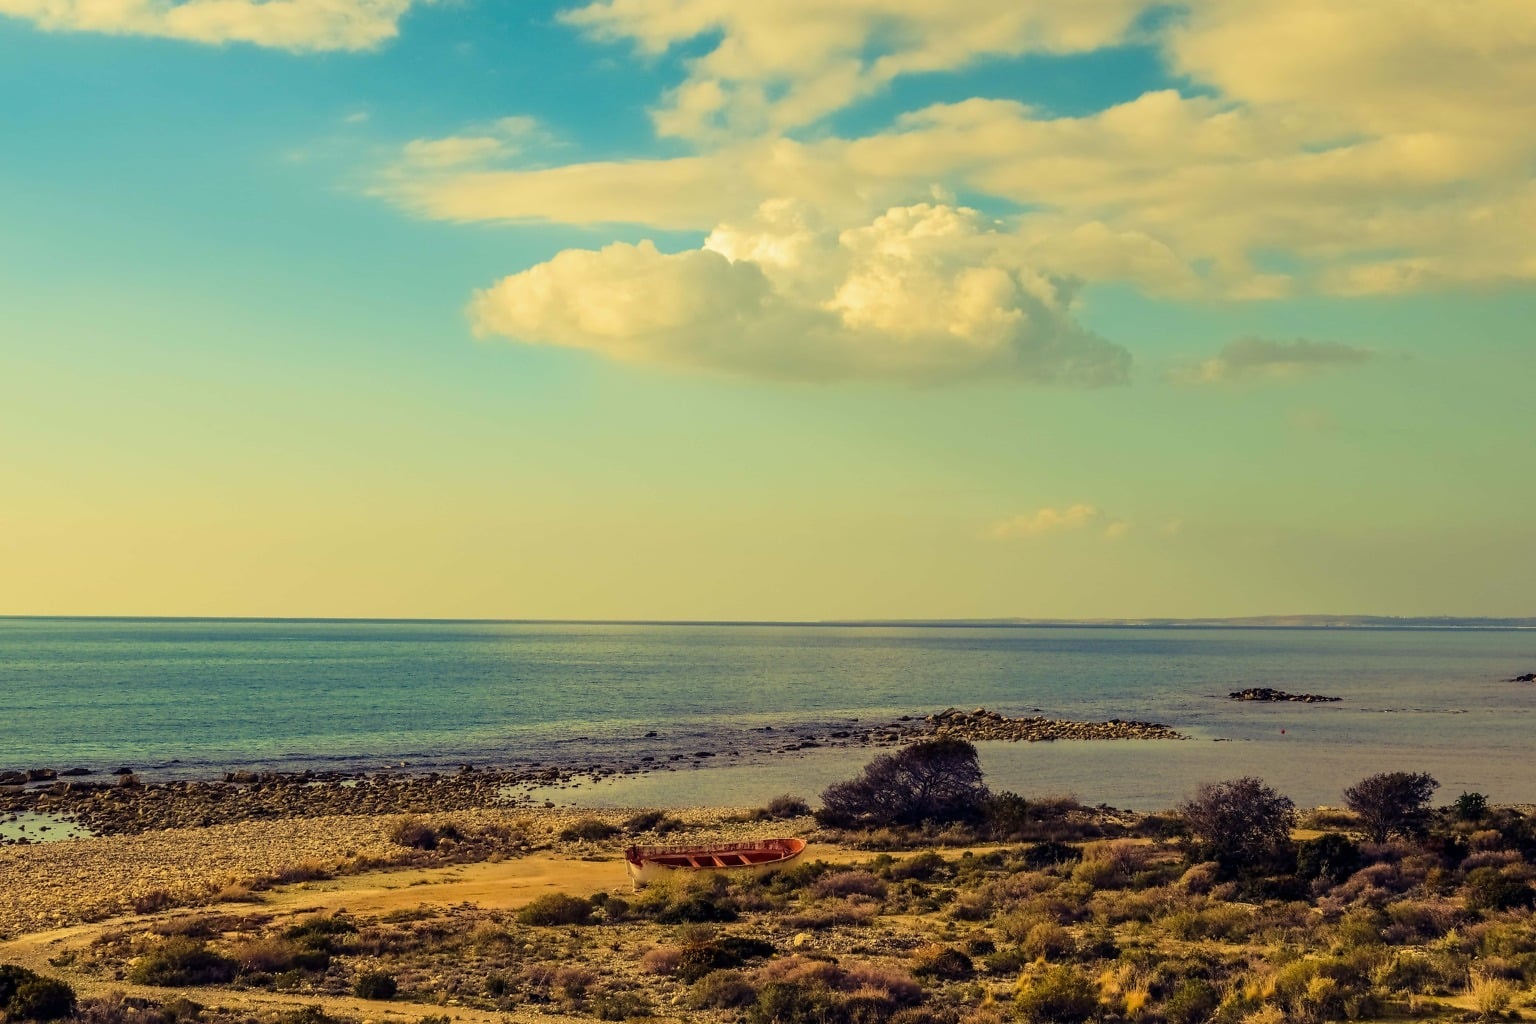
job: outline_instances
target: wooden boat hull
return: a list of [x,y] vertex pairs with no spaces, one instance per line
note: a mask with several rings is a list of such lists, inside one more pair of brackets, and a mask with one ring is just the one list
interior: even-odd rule
[[633,883],[638,887],[672,876],[676,872],[716,872],[735,877],[759,876],[778,870],[795,862],[807,847],[805,841],[797,838],[775,838],[745,842],[666,846],[632,846],[625,850],[626,867]]

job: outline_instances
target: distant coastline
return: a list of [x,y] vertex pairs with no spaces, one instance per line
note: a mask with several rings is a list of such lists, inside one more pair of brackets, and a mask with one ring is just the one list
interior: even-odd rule
[[1385,616],[1365,615],[1281,615],[1192,618],[1116,618],[1060,619],[1042,618],[944,619],[940,618],[791,620],[759,619],[652,619],[357,617],[110,615],[62,615],[0,614],[0,621],[173,622],[419,624],[689,627],[901,628],[1204,629],[1375,630],[1536,630],[1536,617]]

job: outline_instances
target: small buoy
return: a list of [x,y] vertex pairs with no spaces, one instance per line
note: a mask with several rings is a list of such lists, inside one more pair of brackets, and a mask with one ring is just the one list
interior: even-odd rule
[[1286,732],[1286,730],[1282,728],[1280,732],[1283,736]]

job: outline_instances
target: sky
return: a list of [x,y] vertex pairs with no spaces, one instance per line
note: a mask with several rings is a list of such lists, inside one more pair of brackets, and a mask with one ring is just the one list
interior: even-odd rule
[[727,619],[1235,616],[1267,614],[1536,615],[1536,346],[1536,7],[1527,0],[1094,0],[841,0],[0,0],[0,614]]

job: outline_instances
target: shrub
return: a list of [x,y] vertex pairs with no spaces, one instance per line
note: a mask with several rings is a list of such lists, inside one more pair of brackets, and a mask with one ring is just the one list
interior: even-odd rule
[[396,823],[389,833],[389,838],[396,844],[419,850],[435,850],[439,843],[439,836],[433,828],[419,818],[407,817]]
[[1220,1000],[1218,993],[1208,982],[1200,979],[1192,979],[1181,982],[1164,1005],[1163,1014],[1169,1024],[1200,1024],[1207,1019],[1216,1008]]
[[0,965],[0,1010],[5,1011],[9,1018],[17,1020],[50,1021],[69,1016],[75,1012],[76,998],[73,988],[59,979],[41,976],[18,965]]
[[622,827],[625,832],[632,834],[654,831],[662,832],[673,831],[682,823],[676,823],[665,811],[657,810],[649,810],[636,813],[624,821]]
[[1082,851],[1078,848],[1065,843],[1054,841],[1044,841],[1032,845],[1024,852],[1024,862],[1027,867],[1038,870],[1065,863],[1074,863],[1082,859]]
[[1344,791],[1345,804],[1357,814],[1366,833],[1375,842],[1384,842],[1391,835],[1411,836],[1421,834],[1428,812],[1428,802],[1439,783],[1427,773],[1391,772],[1367,777]]
[[866,871],[850,870],[824,876],[813,885],[812,892],[816,897],[844,897],[856,895],[882,899],[886,896],[886,886],[881,880]]
[[353,986],[353,993],[357,998],[373,1000],[387,1000],[392,998],[399,988],[395,978],[386,972],[375,970],[365,972],[359,975]]
[[24,982],[39,977],[36,973],[26,968],[12,964],[0,964],[0,1009],[8,1008],[17,988]]
[[913,966],[913,973],[920,978],[928,978],[940,980],[963,980],[972,977],[976,971],[970,957],[960,950],[951,947],[933,946],[919,950]]
[[685,945],[678,954],[673,973],[684,981],[692,983],[714,972],[739,967],[750,960],[770,957],[774,951],[772,943],[758,939],[729,936],[712,940]]
[[743,973],[733,970],[717,970],[700,978],[689,991],[686,1002],[693,1009],[737,1009],[755,1002],[757,992]]
[[983,816],[987,794],[975,746],[964,740],[942,737],[918,742],[894,754],[881,755],[868,764],[859,778],[828,787],[822,794],[823,807],[816,816],[828,826],[876,828],[901,825],[912,826],[930,823],[975,822]]
[[749,1007],[746,1017],[748,1024],[825,1024],[842,1019],[839,1001],[829,989],[819,985],[790,982],[771,982],[759,988],[754,1003]]
[[1043,975],[1023,982],[1015,999],[1015,1007],[1019,1017],[1030,1024],[1082,1024],[1096,1013],[1098,1006],[1098,993],[1092,982],[1080,970],[1066,965],[1052,968]]
[[1002,840],[1021,836],[1030,825],[1029,806],[1024,797],[1009,791],[1002,791],[988,795],[984,803],[983,811],[986,828],[992,838]]
[[1320,879],[1330,884],[1337,884],[1352,875],[1360,867],[1361,853],[1358,845],[1347,837],[1337,833],[1328,833],[1298,844],[1296,876],[1307,881]]
[[202,942],[181,938],[171,938],[140,957],[128,973],[128,980],[138,984],[168,987],[180,987],[226,983],[235,978],[239,965],[233,960],[210,950]]
[[651,1004],[642,994],[626,991],[601,993],[592,999],[590,1009],[594,1016],[603,1021],[624,1021],[634,1018],[649,1018],[654,1010]]
[[1053,922],[1040,922],[1029,929],[1020,943],[1020,950],[1029,959],[1057,960],[1072,956],[1076,951],[1077,945],[1070,932],[1064,927]]
[[1452,803],[1452,812],[1457,820],[1473,822],[1480,821],[1487,816],[1489,808],[1487,797],[1483,794],[1475,792],[1464,792]]
[[1295,818],[1294,803],[1253,776],[1223,782],[1202,784],[1193,798],[1181,805],[1179,810],[1191,829],[1214,859],[1227,868],[1251,868],[1272,862],[1280,853],[1289,848],[1289,833]]
[[329,951],[301,947],[299,943],[287,938],[257,938],[240,943],[231,950],[231,955],[242,971],[249,973],[279,974],[296,968],[321,969],[329,963]]
[[805,800],[789,794],[784,794],[771,799],[758,814],[759,818],[775,820],[796,818],[811,815],[811,807]]
[[591,922],[592,906],[588,900],[562,893],[549,893],[537,898],[519,910],[516,916],[518,923],[535,926],[583,925]]
[[1506,876],[1496,867],[1480,867],[1468,873],[1466,884],[1466,901],[1469,909],[1500,911],[1536,905],[1536,891],[1528,884]]
[[595,842],[607,840],[619,834],[621,829],[596,818],[589,817],[578,820],[559,833],[559,839],[563,841],[582,841]]
[[949,873],[949,864],[943,857],[934,851],[928,850],[890,865],[887,874],[893,881],[914,880],[926,883],[942,873]]

